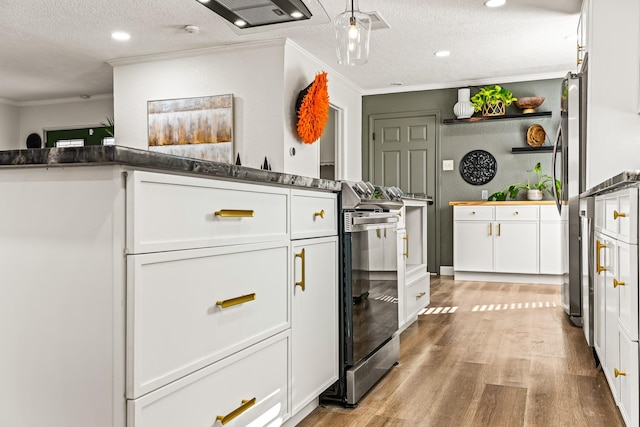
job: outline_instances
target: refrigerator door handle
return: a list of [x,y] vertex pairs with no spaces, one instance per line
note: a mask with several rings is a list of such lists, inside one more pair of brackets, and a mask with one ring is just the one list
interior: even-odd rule
[[[553,194],[554,198],[559,214],[561,214],[561,206],[560,195],[557,188],[556,184],[557,180],[556,175],[556,169],[557,153],[561,143],[562,126],[559,124],[553,148],[552,161],[552,176],[553,180],[552,185]],[[564,183],[561,184],[564,185]]]

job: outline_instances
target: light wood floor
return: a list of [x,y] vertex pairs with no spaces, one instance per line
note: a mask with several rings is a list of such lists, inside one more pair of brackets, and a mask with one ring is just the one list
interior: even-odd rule
[[581,328],[573,327],[560,306],[559,286],[454,281],[450,278],[432,279],[431,307],[457,307],[453,313],[424,314],[401,335],[401,356],[399,362],[360,402],[356,409],[324,404],[300,423],[299,427],[330,426],[507,426],[624,426],[623,421],[612,398],[602,371],[596,368]]

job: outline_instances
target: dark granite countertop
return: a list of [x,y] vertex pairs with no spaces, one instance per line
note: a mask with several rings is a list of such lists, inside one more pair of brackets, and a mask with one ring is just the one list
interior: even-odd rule
[[153,169],[160,171],[186,173],[200,176],[251,181],[257,183],[274,184],[332,191],[338,191],[342,188],[339,182],[330,180],[307,177],[228,164],[176,156],[119,146],[90,146],[85,147],[51,148],[0,151],[0,169],[20,167],[31,167],[44,166],[48,167],[63,166],[81,166],[120,165]]
[[640,183],[640,170],[635,170],[633,171],[625,171],[608,179],[584,192],[580,194],[580,198],[593,196],[611,191],[623,187]]

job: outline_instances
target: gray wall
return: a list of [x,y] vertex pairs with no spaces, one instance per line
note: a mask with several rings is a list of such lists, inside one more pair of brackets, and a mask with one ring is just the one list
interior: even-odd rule
[[[526,182],[528,177],[527,170],[532,168],[537,162],[541,162],[544,173],[551,175],[551,153],[512,154],[511,148],[527,146],[526,139],[526,131],[530,125],[537,123],[543,126],[547,133],[548,144],[552,144],[560,119],[560,91],[561,79],[508,83],[502,85],[514,93],[515,97],[534,96],[543,96],[547,99],[536,111],[552,111],[554,116],[535,118],[459,124],[438,124],[437,163],[439,182],[439,194],[436,194],[436,204],[440,225],[440,266],[453,266],[453,230],[451,201],[481,200],[481,190],[487,189],[490,195],[515,182]],[[420,111],[439,111],[442,119],[455,118],[453,107],[457,100],[457,89],[447,89],[367,96],[363,97],[363,142],[363,179],[369,180],[369,116],[375,114]],[[496,159],[498,164],[496,177],[486,185],[476,186],[466,183],[460,175],[458,165],[464,154],[476,149],[488,150]],[[442,160],[454,160],[454,171],[442,171]],[[517,114],[521,111],[513,105],[507,108],[507,114]],[[477,91],[478,87],[471,87],[472,97]],[[552,198],[548,194],[544,198]]]

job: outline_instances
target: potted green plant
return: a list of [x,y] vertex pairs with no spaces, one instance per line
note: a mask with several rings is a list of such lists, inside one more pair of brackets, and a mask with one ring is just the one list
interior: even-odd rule
[[[544,195],[544,191],[546,191],[553,196],[552,187],[554,184],[558,193],[561,191],[561,184],[559,180],[555,180],[550,176],[543,173],[541,165],[539,161],[532,169],[528,170],[529,176],[527,183],[518,183],[512,184],[497,192],[489,196],[488,201],[504,201],[508,199],[516,199],[521,190],[527,190],[527,200],[542,200]],[[534,173],[535,179],[531,180],[531,173]]]
[[510,91],[498,85],[491,85],[480,88],[479,90],[470,100],[476,112],[481,111],[483,116],[497,116],[505,114],[505,108],[517,100]]

